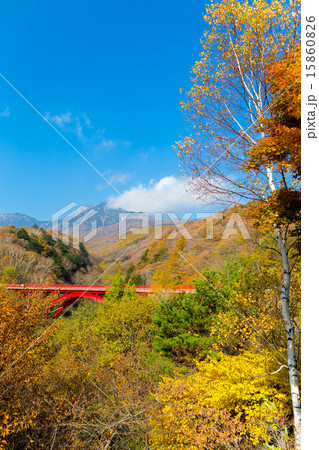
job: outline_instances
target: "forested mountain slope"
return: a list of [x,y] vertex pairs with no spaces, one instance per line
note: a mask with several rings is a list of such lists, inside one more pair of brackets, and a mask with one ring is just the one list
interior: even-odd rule
[[258,247],[263,234],[251,228],[246,216],[245,208],[235,208],[224,210],[216,221],[215,217],[185,223],[184,228],[179,231],[175,225],[163,225],[161,230],[162,238],[157,238],[159,230],[151,227],[147,230],[134,230],[128,231],[125,239],[119,239],[119,231],[117,227],[99,229],[97,235],[86,244],[89,252],[104,259],[101,266],[105,272],[103,280],[109,284],[119,268],[126,276],[126,280],[136,284],[145,284],[172,287],[191,284],[196,275],[196,270],[200,271],[207,266],[221,269],[229,256],[240,253],[249,253]]
[[0,227],[0,270],[9,282],[24,283],[89,283],[93,282],[100,272],[96,258],[91,258],[84,245],[81,243],[78,250],[70,245],[66,245],[60,239],[55,242],[49,232],[39,227],[25,228],[10,227]]

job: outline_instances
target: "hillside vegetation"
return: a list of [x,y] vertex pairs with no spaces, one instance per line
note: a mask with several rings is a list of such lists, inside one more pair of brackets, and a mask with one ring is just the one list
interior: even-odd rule
[[66,245],[61,239],[56,240],[52,239],[51,233],[39,227],[25,228],[10,227],[0,227],[0,269],[3,275],[7,278],[8,282],[41,284],[42,283],[84,283],[93,282],[100,270],[95,258],[91,258],[84,245],[80,242],[79,251],[70,245]]
[[[261,231],[249,227],[245,209],[232,208],[223,212],[222,218],[214,221],[214,239],[207,239],[206,220],[188,223],[184,226],[193,239],[187,239],[171,225],[164,226],[162,239],[154,239],[154,229],[147,235],[139,235],[129,232],[125,240],[119,240],[103,254],[102,269],[125,252],[129,256],[103,276],[112,281],[113,287],[106,292],[103,305],[83,299],[70,316],[55,320],[47,317],[50,297],[40,298],[37,292],[27,298],[22,294],[0,288],[0,344],[3,349],[0,365],[4,368],[21,357],[19,365],[13,365],[0,380],[1,431],[2,448],[67,448],[162,449],[179,448],[232,449],[291,448],[292,410],[289,398],[289,385],[285,363],[285,332],[282,326],[280,292],[282,271],[276,248],[275,236],[268,226]],[[53,239],[44,229],[1,228],[1,257],[2,283],[14,279],[18,282],[80,282],[91,274],[96,264],[83,245],[77,250]],[[294,323],[300,328],[300,285],[299,262],[297,257],[292,275],[291,307]],[[138,296],[129,285],[147,283],[158,286],[158,291],[150,296]],[[196,286],[196,294],[167,294],[160,287],[176,287],[187,284]],[[239,216],[251,239],[245,239],[240,228]],[[228,223],[233,223],[232,234],[224,234]],[[24,355],[23,350],[34,345],[33,351]]]
[[[120,269],[124,275],[125,281],[137,285],[150,285],[173,288],[181,286],[191,286],[197,274],[196,270],[200,271],[206,267],[212,267],[218,270],[223,268],[229,256],[238,253],[250,253],[259,247],[264,234],[251,227],[244,208],[235,207],[222,212],[221,219],[210,218],[186,223],[181,233],[175,225],[163,225],[160,239],[156,235],[155,226],[150,226],[148,230],[128,230],[126,239],[119,239],[118,225],[98,228],[96,236],[86,244],[79,243],[79,251],[71,245],[64,244],[61,236],[56,242],[52,237],[52,233],[36,226],[30,228],[0,227],[0,254],[2,271],[19,283],[76,283],[80,284],[101,283],[110,284]],[[240,228],[242,223],[249,234],[244,236]],[[228,225],[232,225],[231,233],[227,232]]]
[[[262,246],[249,254],[232,255],[221,271],[210,269],[197,276],[195,294],[139,296],[126,285],[120,273],[113,280],[113,288],[107,291],[103,305],[84,300],[71,315],[54,323],[46,317],[49,299],[40,299],[36,292],[26,301],[22,294],[0,289],[0,343],[3,349],[0,364],[4,369],[22,355],[20,360],[6,371],[0,380],[1,427],[0,434],[4,448],[53,448],[176,449],[232,449],[292,448],[289,433],[292,416],[286,367],[283,362],[285,353],[285,331],[281,325],[280,304],[280,265],[271,251]],[[300,296],[299,273],[296,267],[292,275],[291,305],[296,326],[300,326]],[[43,329],[48,330],[28,354],[23,353],[41,334]]]
[[[99,229],[97,235],[87,243],[88,250],[103,259],[101,266],[105,271],[113,262],[118,260],[117,264],[111,267],[103,277],[105,282],[110,283],[120,268],[126,275],[126,281],[135,284],[141,284],[171,287],[185,286],[192,285],[193,279],[197,274],[193,267],[200,271],[206,267],[212,267],[216,269],[222,269],[227,259],[231,255],[239,253],[250,253],[260,245],[264,234],[251,227],[244,208],[235,207],[222,212],[221,219],[210,218],[185,223],[185,236],[173,225],[162,225],[162,238],[156,238],[156,231],[154,227],[150,227],[147,233],[143,230],[128,231],[126,239],[118,239],[118,229],[113,229],[108,234],[105,229]],[[244,236],[240,229],[242,223],[249,234]],[[232,230],[229,234],[226,228],[232,224]]]

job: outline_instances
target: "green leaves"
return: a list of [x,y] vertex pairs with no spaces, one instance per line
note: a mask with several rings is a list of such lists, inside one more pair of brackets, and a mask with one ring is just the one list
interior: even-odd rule
[[192,364],[192,359],[205,357],[209,352],[214,341],[210,334],[211,327],[213,316],[221,307],[218,295],[211,287],[211,282],[215,283],[217,275],[213,272],[205,272],[209,278],[208,282],[201,279],[197,280],[195,284],[197,291],[195,294],[173,294],[166,298],[162,298],[156,309],[153,319],[153,341],[155,350],[179,363]]

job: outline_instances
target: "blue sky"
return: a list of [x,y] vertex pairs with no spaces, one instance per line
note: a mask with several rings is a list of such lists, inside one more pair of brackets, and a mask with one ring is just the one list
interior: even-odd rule
[[[186,125],[180,107],[181,95],[179,90],[190,86],[189,71],[201,51],[200,40],[206,25],[202,18],[206,2],[201,0],[162,0],[158,2],[124,0],[120,3],[108,1],[13,1],[0,3],[0,31],[2,44],[0,48],[0,72],[77,148],[121,193],[126,192],[131,200],[142,191],[144,198],[147,194],[160,196],[162,187],[166,203],[162,207],[167,210],[178,209],[184,210],[191,206],[191,200],[186,198],[178,205],[168,198],[167,192],[182,192],[179,177],[178,158],[171,145],[185,134]],[[71,148],[50,127],[50,126],[0,78],[0,212],[21,212],[46,220],[55,212],[71,201],[85,206],[111,199],[113,205],[127,206],[117,201],[118,194]],[[150,208],[145,199],[146,209]]]

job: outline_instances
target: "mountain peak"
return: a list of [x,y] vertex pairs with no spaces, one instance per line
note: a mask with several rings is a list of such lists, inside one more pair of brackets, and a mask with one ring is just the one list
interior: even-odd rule
[[[96,211],[93,215],[83,222],[81,226],[82,231],[90,230],[94,222],[96,222],[96,228],[117,224],[119,221],[119,214],[121,213],[130,212],[120,208],[117,209],[109,208],[107,202],[100,202],[92,206],[87,206],[83,212],[70,221],[71,224],[90,211]],[[36,218],[23,213],[16,212],[18,213],[0,213],[0,226],[6,226],[13,225],[16,227],[27,227],[29,228],[36,224],[45,229],[48,229],[52,228],[52,221],[47,221],[39,220]]]

